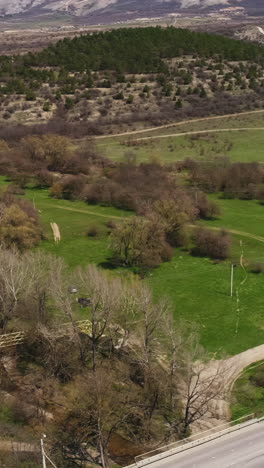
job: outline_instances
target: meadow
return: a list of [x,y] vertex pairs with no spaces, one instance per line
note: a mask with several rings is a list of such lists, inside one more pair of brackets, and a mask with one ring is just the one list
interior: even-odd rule
[[[199,121],[177,124],[173,127],[157,129],[150,132],[138,133],[126,136],[114,137],[110,137],[96,140],[96,145],[100,153],[114,160],[122,160],[128,152],[134,154],[138,162],[145,161],[154,158],[163,162],[168,163],[184,159],[187,157],[200,160],[204,160],[209,159],[215,156],[227,156],[233,161],[247,162],[256,161],[264,162],[264,111],[260,113],[214,119],[202,119]],[[193,134],[185,135],[180,134],[194,132]],[[230,129],[230,131],[223,131],[223,129]],[[243,130],[245,128],[250,130]]]
[[[175,318],[196,323],[201,334],[201,342],[211,353],[220,352],[234,354],[262,343],[264,339],[264,320],[262,294],[263,288],[263,276],[248,272],[245,284],[241,284],[245,277],[243,269],[239,267],[235,268],[234,283],[234,297],[230,298],[230,262],[215,263],[206,258],[194,257],[180,249],[176,249],[173,259],[151,272],[145,279],[153,289],[155,298],[167,297],[171,303]],[[40,248],[45,251],[63,257],[70,268],[91,263],[103,265],[107,262],[109,255],[109,230],[105,224],[111,219],[117,221],[132,214],[112,208],[88,205],[83,202],[51,199],[47,190],[27,189],[25,194],[35,205],[39,212],[43,226],[45,238],[42,242]],[[259,214],[258,222],[246,224],[248,232],[259,234],[261,230],[261,209],[264,217],[264,208],[254,202],[247,202],[235,200],[219,200],[223,211],[221,219],[208,223],[214,227],[226,226],[245,229],[241,215],[246,209]],[[264,260],[264,243],[243,236],[243,245],[245,256]],[[49,222],[56,222],[60,228],[62,239],[58,246],[54,242]],[[240,250],[239,241],[241,236],[237,235],[234,239],[233,258],[238,258]],[[87,236],[87,230],[95,225],[101,234],[94,238]],[[119,268],[112,273],[124,276],[131,273],[128,269]],[[239,312],[236,293],[238,287]]]
[[[225,228],[231,231],[233,240],[232,255],[229,261],[217,263],[205,258],[194,257],[182,249],[176,249],[172,260],[152,271],[145,279],[152,288],[156,298],[167,297],[171,302],[175,318],[196,323],[200,331],[202,344],[212,353],[223,352],[229,354],[234,354],[263,343],[264,339],[264,318],[262,294],[263,290],[263,274],[245,273],[239,262],[239,258],[243,253],[244,264],[264,262],[264,207],[256,201],[235,200],[225,199],[218,194],[210,197],[221,207],[221,216],[213,221],[199,221],[213,229]],[[80,201],[57,200],[50,197],[48,190],[29,188],[24,195],[33,202],[38,210],[42,221],[45,238],[42,242],[40,248],[56,255],[63,257],[70,268],[91,263],[103,266],[107,265],[109,255],[110,231],[106,224],[110,220],[117,221],[132,214],[115,208],[90,205]],[[197,159],[226,154],[234,161],[264,161],[264,131],[252,130],[230,133],[220,133],[200,138],[180,137],[151,140],[134,150],[122,144],[123,137],[97,140],[97,145],[101,152],[114,159],[122,159],[125,153],[133,151],[137,155],[138,161],[156,157],[165,162],[189,156]],[[264,113],[225,119],[214,121],[203,121],[177,127],[177,131],[182,131],[183,127],[201,130],[205,127],[226,125],[259,127],[264,117]],[[60,228],[62,240],[57,246],[54,242],[50,222],[56,222]],[[234,296],[230,298],[230,268],[231,262],[236,265],[234,272]],[[91,227],[96,227],[100,234],[91,238],[86,234]],[[128,269],[118,268],[112,273],[124,276],[131,273]],[[6,184],[5,179],[1,178],[1,185]]]
[[235,383],[232,393],[232,402],[231,406],[232,420],[251,413],[255,413],[257,417],[262,417],[264,410],[264,364],[263,361],[247,367]]

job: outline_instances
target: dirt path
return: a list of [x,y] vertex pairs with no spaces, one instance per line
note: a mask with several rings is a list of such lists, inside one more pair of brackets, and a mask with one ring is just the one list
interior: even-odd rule
[[125,217],[113,215],[108,215],[100,213],[96,213],[92,211],[79,209],[69,208],[71,207],[66,207],[59,205],[55,205],[48,205],[54,208],[56,208],[64,210],[69,211],[86,214],[91,215],[98,217],[102,217],[108,219],[117,219],[121,220],[126,218]]
[[137,134],[141,134],[163,129],[170,128],[187,124],[199,122],[216,120],[235,117],[238,117],[246,115],[257,114],[264,113],[264,110],[254,110],[256,111],[251,111],[239,113],[216,116],[203,118],[186,120],[184,121],[167,124],[161,126],[151,127],[147,129],[138,130],[120,133],[114,134],[96,136],[95,139],[97,140],[116,137],[127,136]]
[[264,127],[242,127],[240,128],[232,128],[218,129],[214,129],[195,131],[191,131],[187,132],[162,135],[157,135],[139,138],[138,138],[133,141],[142,141],[158,139],[162,139],[172,137],[178,137],[194,135],[213,133],[226,132],[232,132],[249,131],[254,130],[258,131],[260,130],[264,131]]
[[214,376],[219,368],[224,370],[219,378],[221,379],[220,387],[223,383],[223,378],[227,394],[227,398],[223,399],[222,395],[210,401],[210,405],[209,412],[192,428],[196,431],[213,427],[221,422],[225,422],[230,420],[230,401],[232,388],[237,378],[241,375],[245,368],[259,361],[264,360],[264,344],[259,346],[255,347],[236,355],[224,360],[213,360],[209,362],[205,372],[204,372],[203,377],[205,380]]
[[[98,217],[102,217],[108,219],[115,219],[122,220],[128,218],[126,217],[119,216],[113,215],[108,215],[100,213],[96,213],[92,211],[72,208],[53,204],[55,205],[49,205],[55,208],[56,208],[64,210],[69,211],[91,215]],[[224,229],[226,231],[232,234],[238,235],[256,240],[264,243],[264,237],[259,236],[245,232],[237,230],[231,229],[227,229],[223,227],[205,226],[205,227],[210,229],[213,230],[219,231]],[[203,226],[199,225],[190,224],[189,227],[194,228],[202,227]]]
[[201,225],[189,224],[188,226],[194,229],[196,228],[196,229],[200,227],[204,227],[211,230],[219,231],[224,230],[229,233],[242,236],[243,237],[245,237],[256,240],[260,242],[264,242],[264,237],[258,236],[250,233],[232,229],[228,229],[223,227],[219,227],[204,225],[206,226]]

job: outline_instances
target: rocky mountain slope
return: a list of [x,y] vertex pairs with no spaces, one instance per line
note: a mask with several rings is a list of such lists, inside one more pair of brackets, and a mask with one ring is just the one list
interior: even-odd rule
[[0,0],[0,14],[3,18],[9,15],[24,15],[25,17],[50,13],[65,13],[76,16],[92,18],[96,21],[117,21],[136,18],[164,16],[170,14],[210,14],[214,13],[245,16],[252,15],[256,16],[264,14],[264,7],[263,0],[150,0],[110,0],[7,0]]

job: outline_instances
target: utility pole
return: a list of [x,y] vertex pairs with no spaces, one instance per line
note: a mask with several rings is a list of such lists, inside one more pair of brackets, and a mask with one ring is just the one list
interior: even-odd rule
[[234,270],[234,266],[235,265],[231,264],[231,297],[233,297],[233,286]]
[[44,448],[44,439],[46,436],[47,435],[43,434],[40,443],[41,441],[41,446],[42,462],[43,468],[46,468],[46,458]]

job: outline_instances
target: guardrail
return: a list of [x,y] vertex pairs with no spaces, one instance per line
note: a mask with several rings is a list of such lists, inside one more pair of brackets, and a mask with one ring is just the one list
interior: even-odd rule
[[135,463],[126,467],[127,468],[138,468],[168,457],[202,444],[247,426],[264,420],[264,418],[255,419],[255,413],[251,413],[236,420],[216,426],[214,429],[206,430],[184,439],[158,448],[135,457]]

